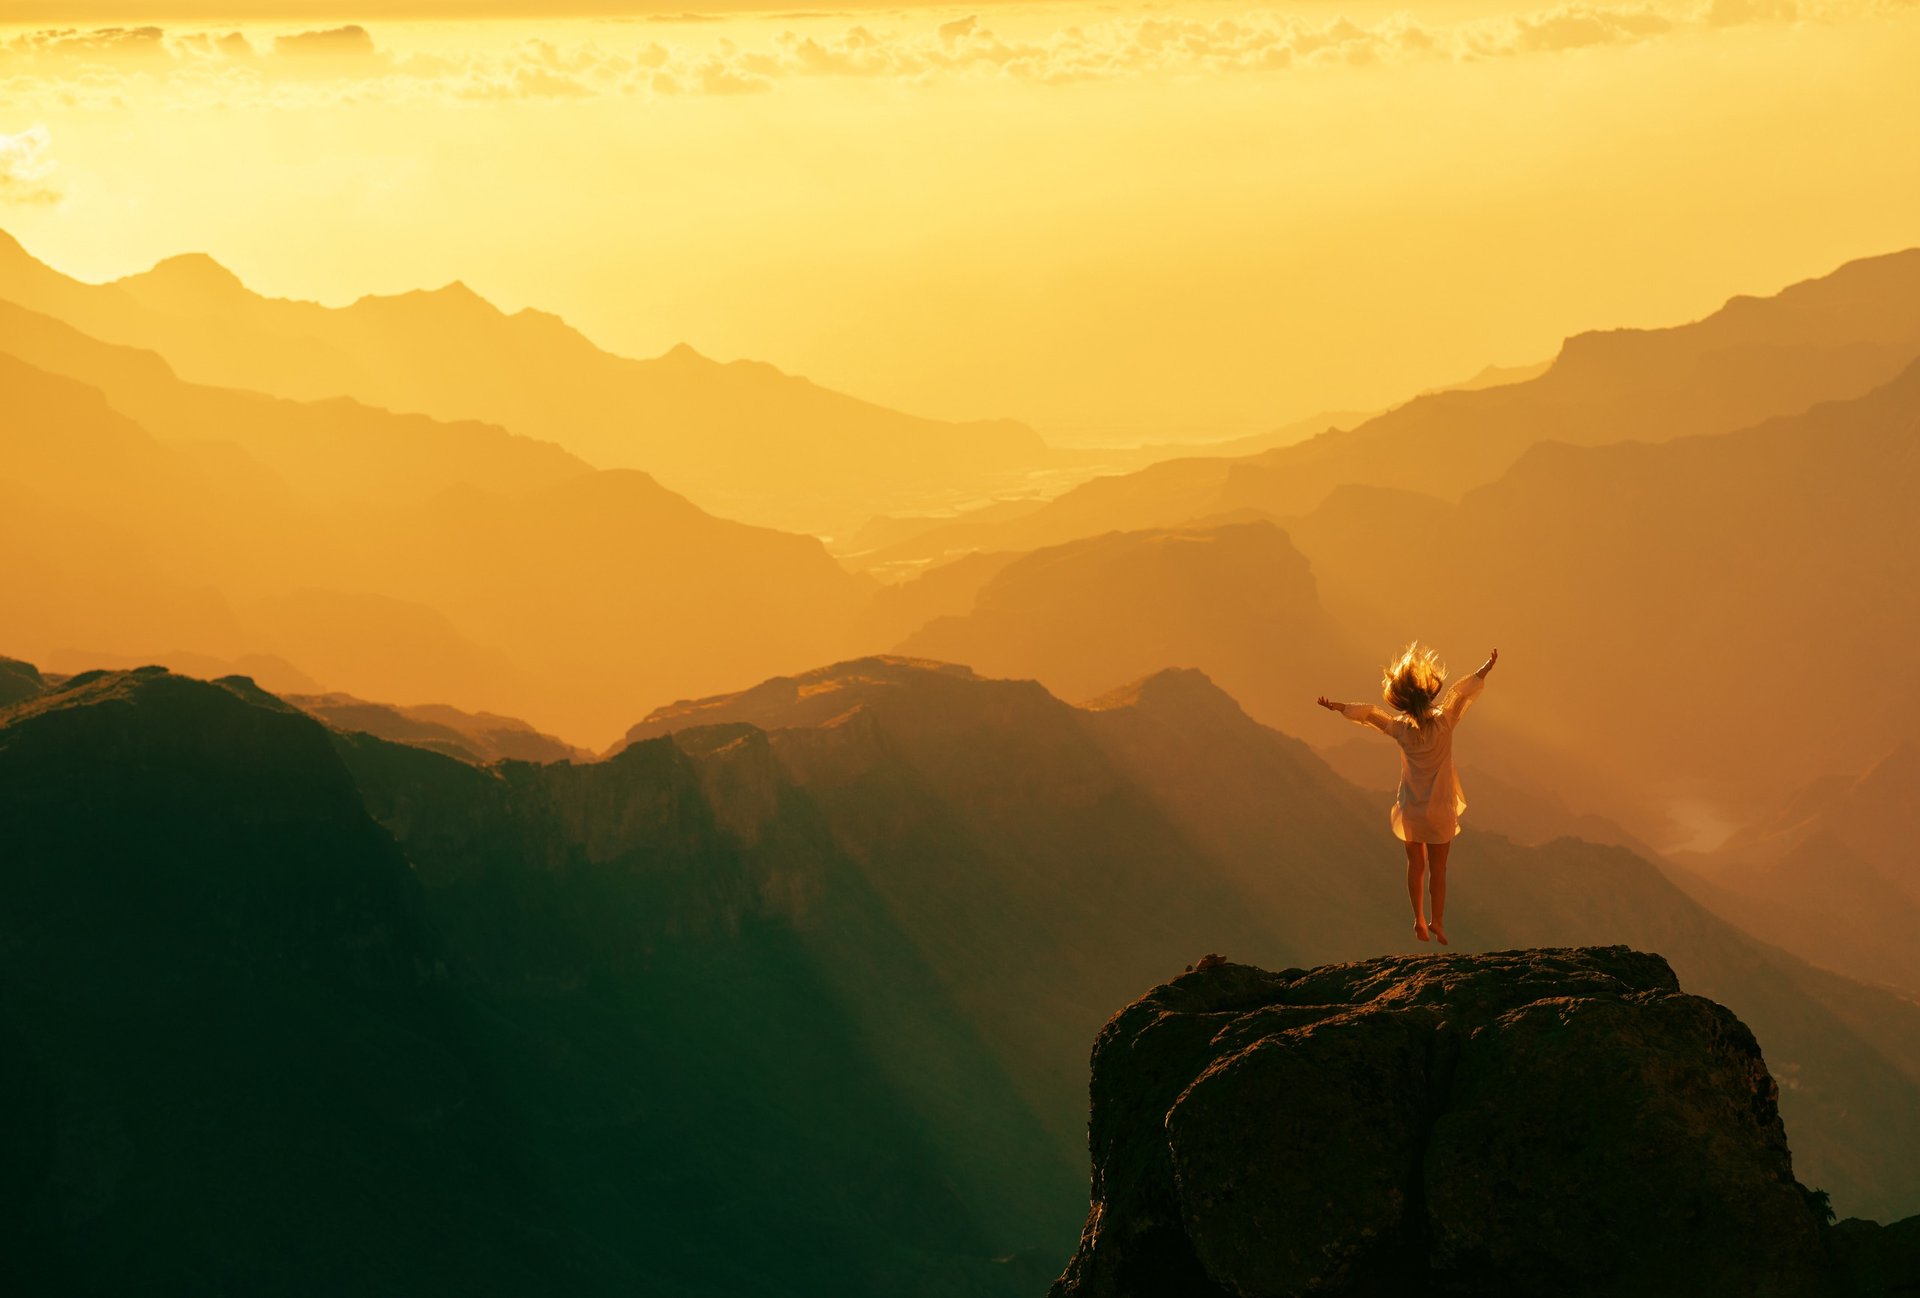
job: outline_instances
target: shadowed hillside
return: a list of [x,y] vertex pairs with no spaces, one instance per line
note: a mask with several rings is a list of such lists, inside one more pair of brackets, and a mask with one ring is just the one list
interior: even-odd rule
[[417,1292],[437,1284],[534,1292],[579,1274],[566,1239],[526,1189],[531,1170],[484,1096],[487,1082],[460,1058],[471,1021],[437,976],[444,955],[426,926],[406,859],[362,808],[359,794],[319,725],[238,683],[229,689],[151,672],[83,677],[0,714],[1,974],[8,990],[0,1016],[6,1051],[0,1192],[11,1222],[0,1272],[10,1293],[295,1291],[353,1286],[370,1271]]
[[[381,1287],[394,1292],[763,1294],[1023,1294],[1042,1286],[1074,1199],[1072,1164],[1051,1158],[1032,1121],[803,805],[749,842],[721,826],[699,761],[661,741],[589,768],[508,764],[490,771],[367,737],[341,739],[238,679],[205,685],[153,671],[80,678],[0,714],[1,972],[9,989],[0,1023],[8,1048],[0,1190],[14,1221],[1,1271],[11,1292],[304,1293]],[[1051,1254],[1033,1267],[991,1260],[1038,1242]],[[398,848],[362,802],[401,831]]]

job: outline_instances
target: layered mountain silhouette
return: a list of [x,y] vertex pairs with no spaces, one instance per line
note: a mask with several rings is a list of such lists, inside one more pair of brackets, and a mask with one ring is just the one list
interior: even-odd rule
[[556,448],[477,424],[444,424],[344,402],[297,403],[181,383],[152,355],[99,344],[46,317],[0,305],[0,367],[10,399],[0,450],[1,531],[21,573],[0,595],[0,628],[37,659],[83,650],[156,662],[168,651],[227,658],[273,653],[329,689],[409,704],[435,702],[528,716],[545,728],[604,740],[654,702],[833,655],[869,584],[842,571],[816,540],[717,519],[637,471],[593,471]]
[[[1320,693],[1368,699],[1379,690],[1372,659],[1393,643],[1384,633],[1370,648],[1358,643],[1323,603],[1313,571],[1285,532],[1264,514],[1249,521],[1116,533],[1018,555],[976,553],[879,592],[859,624],[867,644],[918,614],[927,622],[892,645],[901,653],[966,663],[988,675],[1035,678],[1060,697],[1086,701],[1167,666],[1200,668],[1261,721],[1336,749],[1340,772],[1364,787],[1397,779],[1397,759],[1378,734],[1348,740],[1355,732],[1314,705]],[[1514,729],[1497,711],[1479,725],[1470,753],[1476,809],[1484,797],[1493,816],[1480,822],[1533,843],[1572,833],[1598,841],[1637,845],[1634,835],[1594,812],[1627,796],[1577,753]],[[1579,790],[1570,803],[1557,789]]]
[[1737,297],[1701,321],[1664,329],[1599,331],[1568,338],[1553,363],[1537,376],[1484,388],[1454,389],[1423,395],[1377,417],[1248,457],[1194,456],[1083,484],[1035,511],[985,527],[965,519],[889,548],[891,562],[942,560],[971,549],[1028,550],[1103,532],[1175,526],[1248,507],[1285,517],[1313,510],[1336,488],[1351,484],[1398,489],[1449,499],[1500,476],[1530,445],[1545,441],[1589,445],[1729,431],[1825,401],[1857,397],[1888,381],[1920,354],[1920,248],[1851,262],[1824,277],[1796,284],[1769,298]]
[[1497,373],[1291,444],[1167,460],[1041,501],[1003,500],[941,519],[905,511],[983,501],[1067,463],[1017,423],[916,420],[750,362],[609,356],[552,315],[502,312],[461,285],[334,307],[264,298],[200,255],[101,286],[61,277],[0,235],[0,553],[0,838],[0,1113],[0,1200],[18,1226],[0,1287],[25,1292],[422,1290],[529,1293],[1034,1295],[1061,1269],[1084,1211],[1085,1046],[1108,1015],[1206,949],[1269,968],[1360,960],[1407,944],[1399,855],[1386,827],[1393,749],[1312,706],[1315,695],[1373,698],[1378,659],[1416,634],[1467,667],[1498,643],[1503,667],[1460,752],[1469,804],[1447,919],[1462,949],[1627,943],[1665,956],[1688,990],[1724,1002],[1752,1029],[1776,1080],[1798,1175],[1852,1215],[1905,1217],[1920,1203],[1920,878],[1911,866],[1920,696],[1899,655],[1920,628],[1911,502],[1920,488],[1920,250],[1871,259],[1684,326],[1577,335],[1546,368]]
[[102,342],[51,316],[0,299],[0,350],[39,369],[97,388],[115,408],[159,438],[181,445],[231,444],[309,496],[367,503],[407,503],[454,486],[512,492],[559,482],[589,470],[588,464],[554,445],[476,422],[446,423],[419,415],[399,415],[346,398],[305,403],[233,388],[187,383],[155,352]]
[[148,271],[101,285],[72,280],[33,259],[11,238],[0,233],[0,298],[59,319],[102,341],[154,351],[189,381],[312,401],[338,397],[445,420],[480,420],[559,445],[603,469],[640,469],[726,516],[801,530],[836,530],[900,503],[918,503],[930,493],[989,488],[1047,459],[1047,447],[1033,431],[1009,419],[953,423],[910,416],[828,390],[759,362],[716,363],[683,344],[656,358],[640,361],[603,352],[557,317],[531,309],[506,315],[459,282],[431,291],[364,297],[344,308],[256,295],[211,258],[197,254],[169,258]]
[[[864,659],[657,711],[600,763],[471,762],[318,723],[238,678],[207,684],[155,671],[84,675],[31,692],[0,715],[0,878],[10,1053],[1,1193],[24,1209],[13,1273],[82,1293],[123,1289],[135,1265],[147,1290],[311,1288],[455,1283],[480,1292],[1034,1293],[1060,1268],[1084,1208],[1085,1044],[1116,1002],[1167,976],[1203,936],[1281,967],[1391,948],[1403,939],[1398,874],[1380,797],[1353,789],[1298,742],[1255,723],[1198,672],[1163,672],[1080,709],[1032,685],[904,659]],[[1892,1218],[1920,1197],[1920,1011],[1910,1002],[1817,970],[1718,921],[1633,854],[1565,840],[1531,849],[1479,833],[1462,841],[1449,924],[1463,948],[1621,940],[1664,952],[1688,985],[1738,1010],[1780,1078],[1797,1173],[1850,1213]],[[345,1236],[358,1246],[311,1259],[298,1241]]]
[[[1427,396],[1354,429],[1274,452],[1272,462],[1190,459],[1087,484],[1040,509],[966,532],[967,543],[994,546],[961,564],[936,566],[874,604],[869,627],[892,630],[909,609],[930,618],[901,648],[1048,680],[1072,695],[1089,691],[1073,672],[1188,636],[1180,655],[1159,660],[1215,668],[1256,715],[1319,740],[1324,728],[1275,709],[1320,694],[1372,696],[1371,664],[1416,635],[1471,663],[1488,643],[1508,648],[1512,664],[1498,747],[1481,751],[1476,785],[1501,804],[1498,823],[1527,839],[1565,832],[1665,847],[1700,838],[1696,817],[1763,822],[1816,775],[1860,771],[1891,748],[1920,709],[1910,680],[1881,666],[1920,621],[1906,499],[1915,485],[1909,447],[1920,416],[1919,251],[1858,262],[1767,300],[1738,299],[1707,320],[1674,329],[1580,336],[1540,377],[1492,388]],[[1343,633],[1325,678],[1296,680],[1288,657],[1267,648],[1265,678],[1249,683],[1224,666],[1247,645],[1231,643],[1220,599],[1201,615],[1150,589],[1147,575],[1091,563],[1044,595],[1013,554],[1090,557],[1120,542],[1078,534],[1112,525],[1135,537],[1215,531],[1260,518],[1274,519],[1310,564],[1320,610]],[[1249,579],[1234,583],[1239,617],[1275,607],[1272,589]],[[1140,612],[1126,624],[1083,616],[1088,602]],[[1342,769],[1357,774],[1368,758],[1346,734]],[[1223,465],[1245,486],[1265,474],[1275,489],[1228,489]],[[1741,428],[1735,422],[1771,410],[1791,411]],[[907,539],[934,553],[938,532]],[[1074,640],[1076,620],[1101,629]]]

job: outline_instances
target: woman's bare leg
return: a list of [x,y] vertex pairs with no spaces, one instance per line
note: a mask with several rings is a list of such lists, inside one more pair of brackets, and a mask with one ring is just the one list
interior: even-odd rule
[[1425,844],[1430,874],[1431,904],[1432,916],[1430,931],[1442,946],[1449,944],[1443,925],[1447,883],[1447,865],[1450,843]]
[[1417,939],[1423,942],[1429,940],[1428,928],[1424,918],[1423,896],[1427,861],[1427,844],[1415,841],[1405,841],[1407,859],[1407,885],[1414,916],[1414,932]]

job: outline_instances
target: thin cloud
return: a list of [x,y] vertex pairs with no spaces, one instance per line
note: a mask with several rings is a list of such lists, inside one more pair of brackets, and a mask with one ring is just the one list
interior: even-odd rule
[[51,180],[56,165],[51,156],[51,137],[44,125],[36,124],[15,135],[0,134],[0,203],[37,206],[49,205],[59,202],[62,196]]
[[1406,13],[1363,22],[1345,18],[1314,20],[1277,8],[1219,20],[1157,16],[1078,23],[1036,35],[1000,36],[980,12],[893,32],[861,21],[829,34],[820,21],[778,32],[754,47],[689,34],[670,39],[666,23],[650,26],[664,38],[640,43],[527,41],[509,49],[390,53],[360,24],[265,37],[235,32],[171,33],[156,27],[32,32],[0,42],[0,82],[22,103],[33,89],[53,91],[63,103],[117,101],[128,78],[171,78],[176,87],[224,103],[364,102],[427,98],[487,100],[759,94],[795,78],[1002,78],[1060,85],[1117,78],[1279,74],[1312,67],[1362,67],[1414,60],[1471,62],[1497,58],[1553,57],[1753,23],[1878,16],[1892,0],[1693,0],[1681,5],[1610,5],[1564,0],[1549,7],[1443,25],[1426,23]]
[[283,56],[362,59],[373,56],[377,51],[372,37],[364,27],[353,24],[330,29],[310,31],[275,37],[273,46],[276,53]]
[[1627,10],[1568,5],[1561,8],[1513,20],[1504,48],[1499,42],[1486,52],[1502,53],[1547,52],[1642,41],[1672,32],[1675,22],[1649,9]]

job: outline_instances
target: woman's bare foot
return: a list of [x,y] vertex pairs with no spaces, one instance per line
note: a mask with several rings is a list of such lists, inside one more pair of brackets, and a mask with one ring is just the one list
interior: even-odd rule
[[1432,935],[1441,946],[1450,945],[1449,941],[1440,922],[1436,920],[1431,924],[1430,929]]
[[1429,932],[1428,927],[1423,920],[1417,919],[1414,922],[1414,932],[1418,941],[1425,942],[1429,940]]

